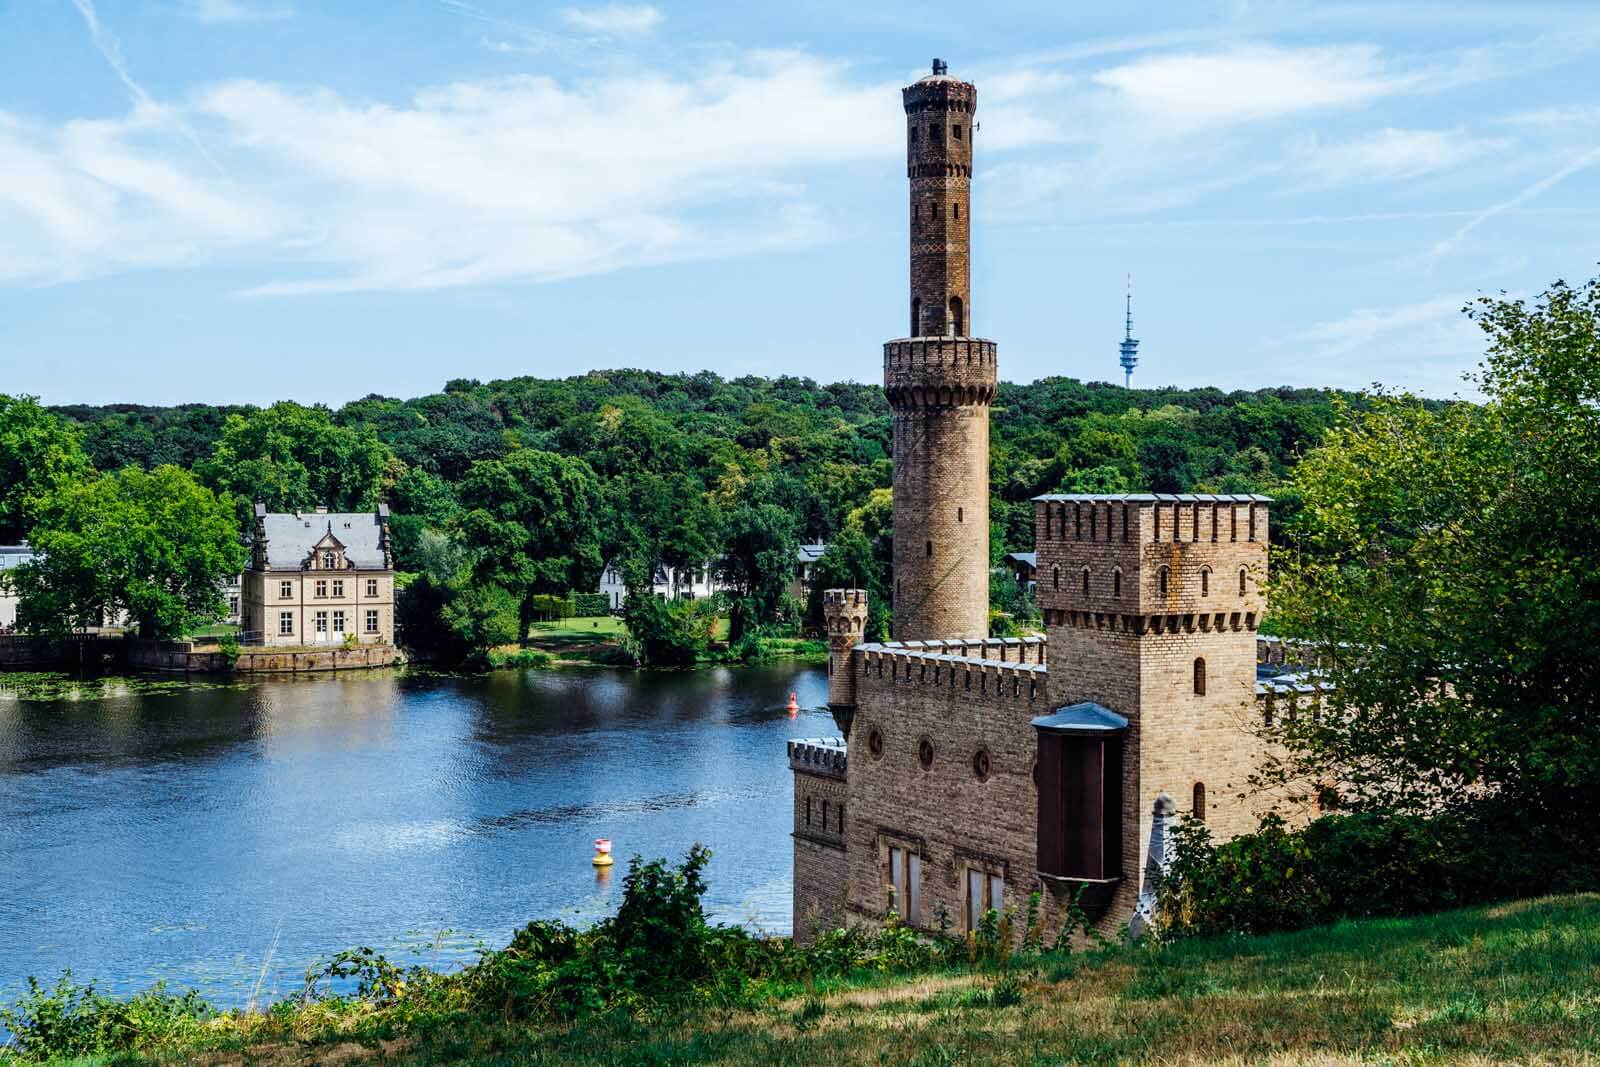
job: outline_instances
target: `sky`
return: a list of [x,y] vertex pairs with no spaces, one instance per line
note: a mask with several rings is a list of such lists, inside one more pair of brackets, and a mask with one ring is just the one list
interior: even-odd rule
[[978,87],[970,329],[998,342],[1002,378],[1117,380],[1125,286],[1133,275],[1139,386],[1386,386],[1435,396],[1474,395],[1461,378],[1481,357],[1480,335],[1460,309],[1481,293],[1533,297],[1553,280],[1591,278],[1600,250],[1600,3],[1121,2],[532,4],[497,0],[0,0],[0,391],[36,394],[48,403],[323,402],[435,392],[450,378],[559,377],[610,367],[880,381],[881,342],[903,333],[908,293],[904,119],[899,92],[938,56]]

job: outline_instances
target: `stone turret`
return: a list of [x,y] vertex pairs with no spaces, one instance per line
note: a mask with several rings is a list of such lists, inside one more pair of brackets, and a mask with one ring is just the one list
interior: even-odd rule
[[971,335],[970,250],[970,204],[976,88],[948,74],[944,62],[935,59],[933,73],[903,90],[910,192],[910,336],[884,344],[884,386],[892,411],[894,476],[893,635],[896,641],[986,637],[988,632],[989,492],[989,409],[997,388],[996,344]]
[[852,649],[864,641],[868,610],[868,593],[861,589],[829,589],[823,593],[823,617],[829,644],[829,704],[843,732],[848,736],[849,718],[857,702],[857,680],[852,658]]

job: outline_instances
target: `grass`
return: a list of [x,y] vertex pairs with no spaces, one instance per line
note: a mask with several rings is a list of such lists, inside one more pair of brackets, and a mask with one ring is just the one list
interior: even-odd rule
[[962,970],[903,976],[866,975],[804,989],[777,990],[758,1009],[708,1009],[668,1018],[606,1017],[551,1032],[495,1024],[367,1045],[261,1046],[226,1052],[118,1059],[119,1063],[269,1064],[334,1063],[478,1064],[744,1064],[771,1067],[824,1063],[995,1064],[1155,1063],[1279,1064],[1586,1063],[1600,1060],[1600,897],[1590,893],[1400,920],[1374,920],[1263,938],[1190,941],[1159,948],[1121,947],[1093,955],[1046,957],[1005,977]]
[[198,627],[192,630],[186,635],[186,639],[198,639],[215,638],[230,634],[237,635],[242,630],[238,624],[214,623]]
[[570,650],[587,649],[594,645],[615,643],[626,631],[621,619],[614,616],[596,616],[592,617],[578,617],[548,622],[533,623],[523,647],[558,654]]

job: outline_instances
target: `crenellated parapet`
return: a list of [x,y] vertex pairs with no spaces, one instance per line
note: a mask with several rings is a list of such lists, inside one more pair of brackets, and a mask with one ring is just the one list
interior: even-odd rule
[[1012,662],[951,653],[897,644],[865,644],[857,649],[858,672],[869,687],[919,688],[932,694],[959,695],[966,701],[1029,705],[1046,701],[1048,669],[1044,662]]
[[969,337],[919,337],[894,340],[884,343],[884,389],[891,406],[898,409],[987,405],[993,402],[997,387],[997,347],[994,341]]
[[787,746],[791,769],[796,772],[834,777],[842,780],[846,777],[848,750],[847,741],[843,737],[790,739]]

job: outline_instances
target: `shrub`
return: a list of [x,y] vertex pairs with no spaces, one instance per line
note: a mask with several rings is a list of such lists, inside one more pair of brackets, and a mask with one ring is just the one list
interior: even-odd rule
[[572,615],[579,617],[590,617],[607,615],[611,613],[611,606],[607,595],[602,593],[594,593],[574,592],[569,595],[572,603]]
[[1599,834],[1584,820],[1543,819],[1506,800],[1481,799],[1427,816],[1373,812],[1322,817],[1301,830],[1290,831],[1278,816],[1268,816],[1257,831],[1214,846],[1203,823],[1186,821],[1174,829],[1174,862],[1161,890],[1160,928],[1169,936],[1285,931],[1350,918],[1409,915],[1550,892],[1591,890],[1600,887]]

